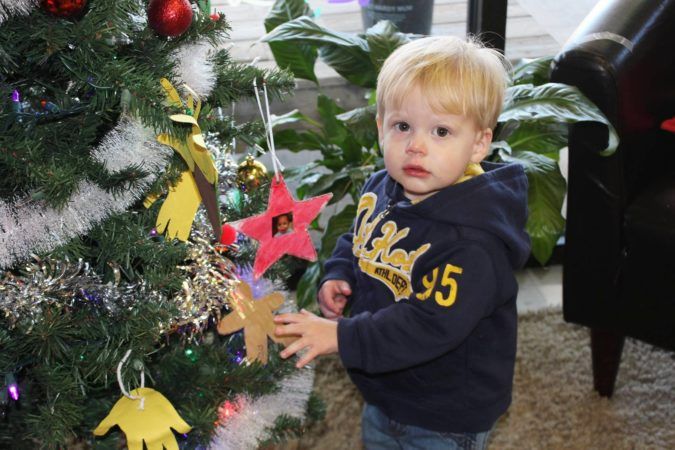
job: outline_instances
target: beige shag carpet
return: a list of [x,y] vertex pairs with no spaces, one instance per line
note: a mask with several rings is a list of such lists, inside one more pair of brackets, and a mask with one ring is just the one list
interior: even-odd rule
[[[602,398],[593,392],[588,329],[563,323],[561,310],[545,310],[521,315],[519,325],[519,343],[512,407],[500,420],[492,434],[489,450],[516,449],[577,449],[582,450],[675,449],[675,354],[627,338],[614,396],[610,399]],[[360,449],[360,415],[362,399],[349,380],[336,357],[324,357],[316,366],[315,390],[327,404],[326,419],[311,426],[301,438],[275,448],[281,450],[316,449]]]

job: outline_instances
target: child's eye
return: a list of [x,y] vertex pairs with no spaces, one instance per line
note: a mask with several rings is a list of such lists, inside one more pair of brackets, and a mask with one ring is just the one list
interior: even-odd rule
[[404,122],[397,122],[394,126],[395,129],[402,132],[406,132],[410,130],[410,126],[408,123]]
[[449,135],[450,134],[450,130],[448,128],[442,127],[437,127],[435,131],[435,134],[439,137],[445,137]]

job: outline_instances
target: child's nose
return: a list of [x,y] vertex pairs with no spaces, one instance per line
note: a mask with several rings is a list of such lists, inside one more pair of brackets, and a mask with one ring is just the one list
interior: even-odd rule
[[426,144],[422,136],[416,134],[412,134],[406,148],[406,153],[415,153],[426,154]]

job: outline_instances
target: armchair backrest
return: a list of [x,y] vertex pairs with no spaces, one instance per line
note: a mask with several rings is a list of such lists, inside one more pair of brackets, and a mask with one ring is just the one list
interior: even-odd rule
[[600,108],[617,130],[620,141],[617,151],[611,157],[598,154],[607,140],[606,127],[592,123],[582,123],[571,127],[569,137],[569,167],[567,219],[563,274],[563,308],[566,320],[589,325],[612,327],[616,325],[608,312],[616,302],[619,286],[618,279],[625,249],[622,226],[626,207],[652,178],[671,169],[675,158],[675,149],[663,144],[666,133],[658,129],[661,121],[675,115],[675,0],[602,0],[591,12],[574,33],[554,61],[551,80],[576,86]]

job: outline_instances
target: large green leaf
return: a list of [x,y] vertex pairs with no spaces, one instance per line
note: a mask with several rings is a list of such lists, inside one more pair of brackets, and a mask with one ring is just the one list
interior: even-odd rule
[[346,164],[343,157],[343,149],[339,146],[331,143],[327,143],[321,147],[322,157],[321,164],[325,167],[332,171],[339,171],[343,169]]
[[348,133],[343,123],[337,119],[338,115],[344,112],[344,109],[339,106],[333,99],[323,94],[319,94],[317,101],[317,110],[320,116],[324,133],[328,141],[339,146],[343,141]]
[[284,169],[284,177],[288,180],[293,180],[298,183],[302,182],[303,179],[307,177],[309,173],[316,173],[315,171],[319,165],[316,161],[313,161],[305,165],[288,168]]
[[295,45],[299,43],[312,45],[319,48],[320,55],[324,62],[330,66],[349,81],[360,86],[374,87],[376,79],[376,70],[369,57],[369,48],[366,40],[356,35],[334,31],[320,26],[309,17],[303,16],[282,24],[263,37],[261,41],[270,42],[285,42]]
[[353,167],[349,170],[349,174],[351,182],[350,190],[350,194],[354,202],[358,202],[362,188],[368,178],[377,170],[383,168],[383,161],[381,157],[372,154],[370,159],[362,162],[360,166]]
[[526,228],[532,242],[532,255],[543,265],[548,261],[559,238],[563,234],[565,221],[561,214],[561,209],[566,189],[566,184],[556,161],[542,155],[527,151],[514,151],[511,156],[502,153],[504,160],[522,164],[528,177],[529,186],[528,193],[528,202],[529,214]]
[[348,192],[351,181],[348,170],[321,175],[311,186],[308,186],[305,192],[305,197],[311,197],[327,193],[333,193],[333,196],[328,204],[332,204],[337,202]]
[[352,132],[338,117],[345,110],[329,97],[320,94],[318,98],[318,103],[317,108],[323,124],[324,133],[329,143],[334,144],[335,148],[339,150],[338,157],[343,160],[341,165],[358,162],[361,158],[361,146]]
[[512,86],[507,89],[507,95],[502,113],[499,118],[499,122],[504,122],[510,120],[524,121],[543,120],[555,120],[567,124],[584,121],[593,121],[602,123],[608,127],[608,142],[602,153],[608,155],[615,151],[618,144],[618,137],[614,128],[596,106],[589,100],[575,87],[557,83],[549,83],[539,86],[528,84]]
[[280,68],[290,70],[296,78],[305,79],[320,84],[314,71],[314,68],[318,53],[317,49],[308,45],[295,45],[288,43],[282,43],[269,43],[270,48],[277,64]]
[[350,164],[356,164],[360,163],[363,159],[362,155],[368,151],[359,143],[359,142],[354,134],[350,132],[346,137],[343,143],[342,148],[343,152],[343,156],[345,163]]
[[376,109],[375,104],[363,107],[357,108],[338,115],[337,119],[343,122],[353,135],[360,145],[368,149],[373,148],[377,142]]
[[281,115],[272,114],[271,119],[271,123],[273,128],[284,125],[293,124],[300,122],[304,122],[312,125],[318,127],[322,126],[316,121],[295,109]]
[[306,193],[308,189],[310,189],[322,175],[322,173],[316,171],[319,167],[319,163],[312,163],[302,167],[307,169],[300,172],[298,174],[295,178],[298,182],[298,186],[296,188],[296,193],[299,199],[303,199],[307,197]]
[[542,57],[541,58],[531,59],[521,59],[514,65],[512,73],[512,85],[527,84],[539,85],[547,83],[550,79],[552,57]]
[[321,242],[321,251],[319,255],[321,259],[327,259],[332,253],[335,247],[337,241],[341,235],[349,231],[356,215],[356,206],[351,204],[344,207],[341,211],[330,218],[327,224],[326,229]]
[[493,141],[498,141],[505,140],[519,127],[520,123],[514,120],[503,122],[498,122],[494,130]]
[[266,31],[270,31],[282,23],[284,23],[301,16],[312,16],[313,12],[308,3],[304,0],[276,0],[270,9],[264,20]]
[[385,60],[395,49],[411,40],[413,35],[399,32],[395,25],[389,21],[386,20],[378,22],[366,31],[365,37],[370,50],[370,59],[378,73]]
[[286,129],[284,130],[276,131],[274,134],[275,147],[281,149],[286,149],[295,152],[306,150],[313,150],[321,148],[323,144],[323,140],[321,136],[312,130],[299,132],[299,131],[292,129]]
[[324,45],[319,50],[319,54],[322,60],[331,67],[349,82],[358,86],[369,88],[375,88],[377,77],[377,71],[366,53],[354,52],[348,52],[342,47],[331,45]]
[[302,308],[316,311],[317,305],[318,284],[322,276],[321,269],[322,264],[318,261],[309,264],[299,281],[297,289],[297,302],[298,308],[302,309]]
[[[287,68],[292,71],[295,77],[309,80],[319,84],[314,71],[314,66],[318,54],[315,46],[306,44],[301,44],[279,41],[281,42],[270,42],[269,45],[278,66],[282,68]],[[302,16],[308,16],[312,15],[312,11],[308,4],[303,0],[277,0],[271,8],[264,21],[265,31],[270,32],[282,24]]]
[[504,155],[512,155],[512,150],[508,142],[504,141],[492,141],[490,145],[490,149],[487,157],[485,158],[489,161],[498,162],[502,162],[505,160]]
[[369,49],[367,43],[364,39],[352,34],[334,31],[321,26],[308,16],[302,16],[282,24],[263,37],[262,40],[266,42],[291,41],[303,41],[320,45],[330,44],[340,46],[353,51],[359,51],[366,55]]
[[[541,154],[557,154],[561,149],[567,145],[568,127],[566,124],[555,121],[549,121],[541,120],[539,121],[524,121],[519,123],[519,125],[506,140],[513,150],[526,150]],[[558,160],[557,157],[552,159]]]

